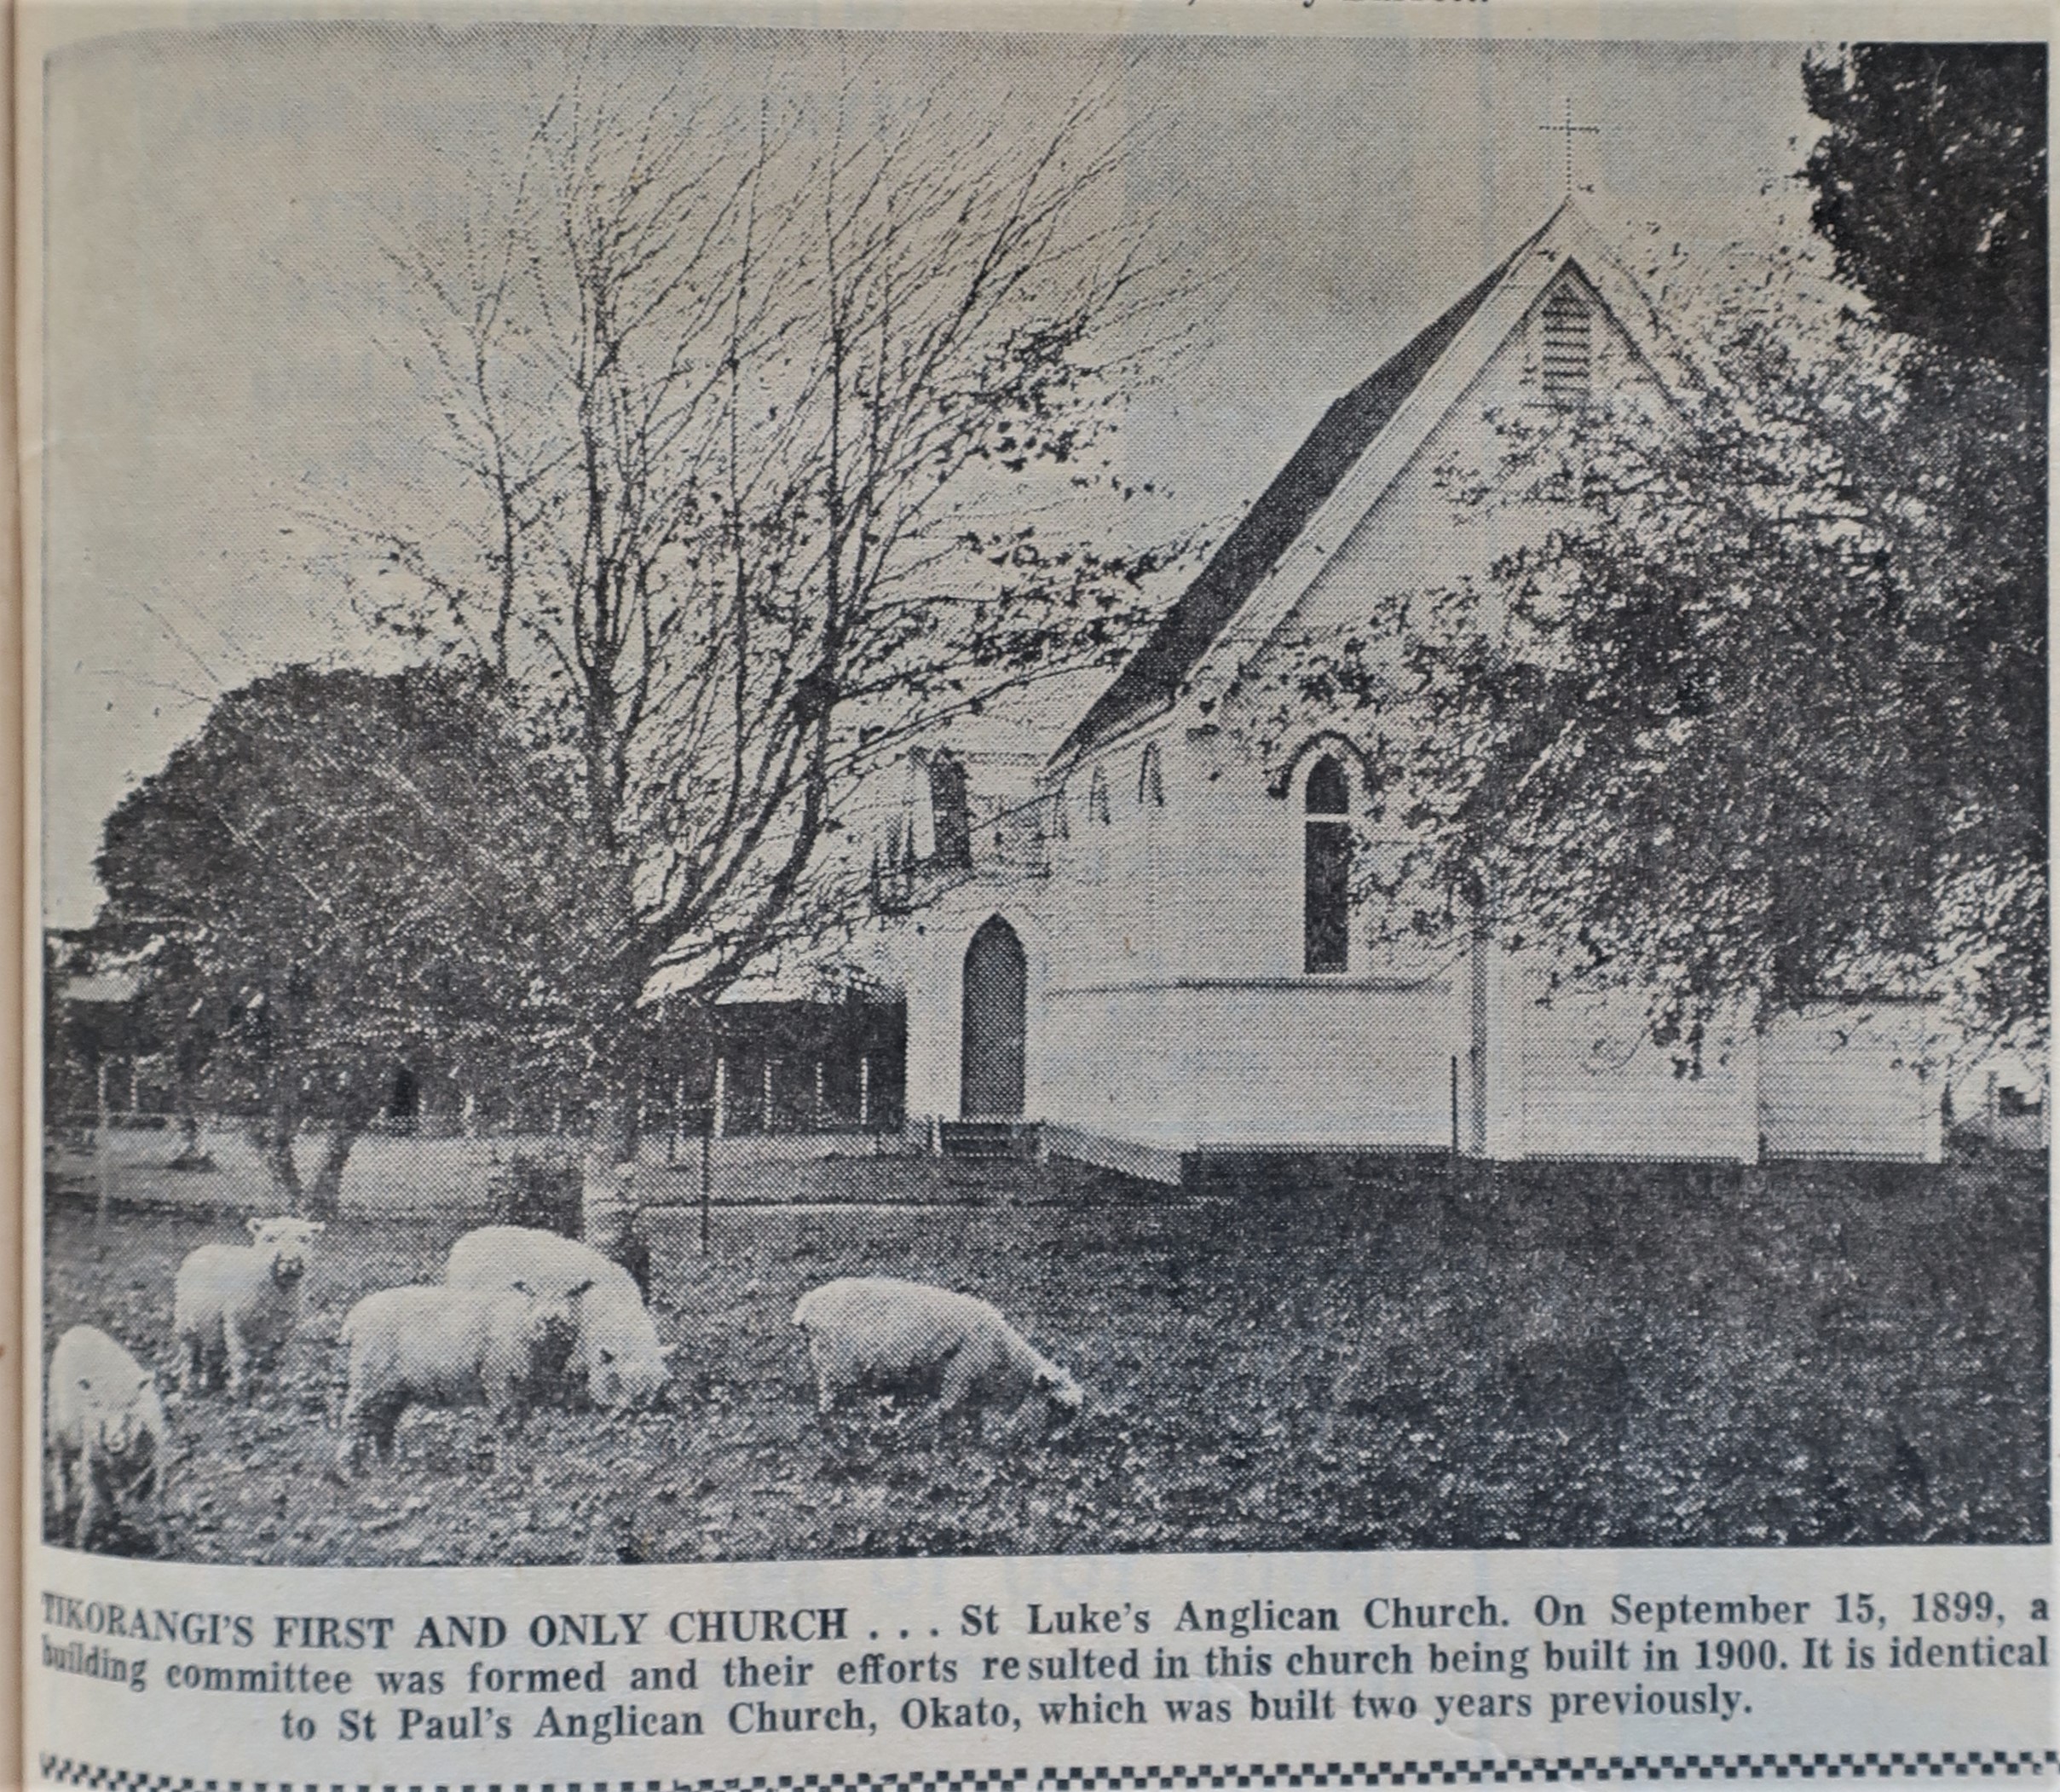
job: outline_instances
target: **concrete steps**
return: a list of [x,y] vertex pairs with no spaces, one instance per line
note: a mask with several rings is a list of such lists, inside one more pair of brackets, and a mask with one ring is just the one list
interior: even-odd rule
[[976,1119],[943,1122],[940,1130],[940,1146],[944,1155],[971,1159],[1028,1159],[1036,1155],[1039,1127],[1036,1121]]

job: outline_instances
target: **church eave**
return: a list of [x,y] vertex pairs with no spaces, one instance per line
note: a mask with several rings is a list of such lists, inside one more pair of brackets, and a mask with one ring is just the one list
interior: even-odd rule
[[[1572,203],[1566,200],[1499,265],[1359,386],[1333,404],[1312,434],[1052,758],[1056,775],[1138,732],[1192,694],[1216,647],[1241,622],[1255,643],[1277,625],[1322,555],[1314,548],[1342,533],[1388,487],[1550,283],[1569,268],[1625,331],[1635,353],[1665,392],[1674,383],[1655,364],[1658,317],[1643,293]],[[1548,256],[1548,266],[1535,274],[1523,264],[1534,253]]]
[[1514,265],[1551,226],[1551,219],[1359,384],[1332,403],[1317,425],[1059,748],[1053,761],[1072,763],[1128,729],[1134,718],[1169,708],[1179,700],[1188,677],[1308,526],[1310,521],[1440,362]]

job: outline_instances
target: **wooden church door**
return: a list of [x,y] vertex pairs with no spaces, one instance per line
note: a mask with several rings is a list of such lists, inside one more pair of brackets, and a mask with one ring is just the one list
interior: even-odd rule
[[1015,1118],[1022,1115],[1025,1098],[1026,957],[1014,929],[997,915],[985,921],[973,934],[964,962],[961,1079],[961,1115],[967,1118]]

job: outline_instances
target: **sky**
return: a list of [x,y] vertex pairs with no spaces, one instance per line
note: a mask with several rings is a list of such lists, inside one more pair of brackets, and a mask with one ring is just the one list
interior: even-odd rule
[[[404,475],[433,429],[398,361],[397,301],[380,251],[401,228],[459,205],[518,142],[567,66],[567,34],[552,28],[300,25],[130,33],[67,46],[47,67],[43,776],[45,923],[83,925],[99,902],[90,864],[107,811],[199,727],[213,699],[280,664],[310,660],[391,662],[395,649],[355,622],[307,516]],[[1333,400],[1410,337],[1542,221],[1564,189],[1563,107],[1600,131],[1573,140],[1580,201],[1635,274],[1724,260],[1728,245],[1805,241],[1809,196],[1793,182],[1813,136],[1797,78],[1803,46],[1160,37],[1135,42],[1123,57],[1119,102],[1147,141],[1126,169],[1123,198],[1198,297],[1196,339],[1132,407],[1119,439],[1123,464],[1160,493],[1151,521],[1221,536]],[[677,88],[683,119],[695,97],[793,94],[830,87],[857,53],[884,95],[944,89],[964,112],[1036,121],[1111,66],[1109,42],[1075,37],[800,33],[682,28],[609,32],[586,51],[599,78]]]

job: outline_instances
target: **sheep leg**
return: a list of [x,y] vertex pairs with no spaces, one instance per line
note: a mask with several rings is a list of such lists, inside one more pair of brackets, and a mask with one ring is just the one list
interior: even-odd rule
[[180,1334],[178,1340],[178,1387],[182,1395],[205,1391],[205,1365],[201,1340],[198,1328],[188,1328]]
[[46,1455],[47,1478],[49,1503],[61,1526],[66,1517],[70,1513],[73,1501],[72,1476],[68,1451],[61,1441],[53,1439]]
[[940,1438],[943,1436],[949,1420],[970,1432],[975,1442],[984,1441],[982,1403],[978,1399],[978,1377],[967,1365],[963,1356],[955,1352],[944,1368],[937,1409],[937,1420]]
[[848,1455],[855,1445],[857,1420],[844,1409],[840,1397],[844,1391],[834,1380],[827,1356],[811,1341],[811,1352],[816,1380],[818,1425],[831,1446]]
[[107,1499],[101,1484],[103,1477],[101,1466],[89,1448],[82,1455],[81,1467],[82,1494],[74,1536],[74,1547],[81,1550],[89,1549],[107,1514]]
[[833,1448],[848,1455],[854,1447],[859,1429],[859,1422],[857,1417],[845,1409],[834,1398],[826,1405],[818,1405],[818,1423],[823,1435]]
[[251,1363],[251,1347],[234,1317],[225,1311],[222,1325],[228,1391],[233,1397],[242,1395],[246,1386]]
[[834,1403],[828,1354],[822,1340],[811,1335],[809,1343],[811,1361],[817,1387],[817,1407],[819,1415],[826,1419],[830,1415]]
[[488,1403],[504,1435],[512,1437],[520,1434],[524,1428],[528,1415],[528,1405],[522,1386],[514,1376],[490,1380],[484,1391]]
[[1009,1409],[999,1421],[1001,1442],[1011,1447],[1036,1441],[1041,1434],[1040,1413],[1044,1403],[1039,1395],[1031,1393]]
[[361,1455],[361,1447],[365,1440],[366,1425],[361,1406],[347,1390],[338,1413],[338,1443],[336,1462],[336,1471],[339,1478],[347,1481],[354,1478]]
[[118,1489],[118,1507],[131,1507],[136,1515],[135,1522],[139,1529],[147,1524],[154,1542],[161,1547],[164,1539],[162,1461],[154,1438],[145,1432],[143,1440],[148,1443],[149,1454],[141,1466],[135,1469]]
[[352,1479],[362,1461],[367,1443],[380,1459],[391,1458],[393,1432],[399,1414],[386,1403],[362,1402],[347,1395],[339,1419],[340,1435],[337,1466],[340,1478]]
[[847,1397],[867,1387],[863,1377],[853,1372],[848,1358],[822,1340],[811,1338],[811,1353],[817,1385],[817,1410],[822,1428],[839,1449],[849,1455],[866,1432],[867,1424],[863,1402],[854,1411]]

